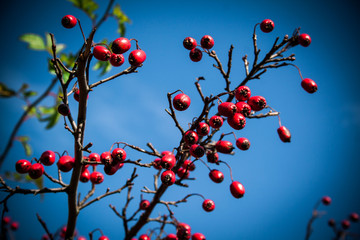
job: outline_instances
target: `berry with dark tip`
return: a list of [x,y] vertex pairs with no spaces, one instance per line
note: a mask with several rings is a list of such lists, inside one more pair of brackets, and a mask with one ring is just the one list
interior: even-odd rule
[[93,162],[97,162],[99,163],[101,162],[100,157],[101,156],[97,153],[92,153],[88,156],[88,160]]
[[207,35],[206,35],[202,37],[201,42],[201,46],[206,49],[211,49],[214,45],[214,40],[211,36]]
[[191,239],[194,240],[206,240],[205,236],[201,233],[195,233],[193,234]]
[[190,155],[191,155],[196,158],[200,158],[205,154],[205,150],[202,146],[197,144],[193,144],[192,146],[191,144],[190,151]]
[[304,47],[308,47],[311,43],[311,38],[308,34],[302,33],[304,34],[300,34],[298,38],[298,41],[300,45]]
[[248,139],[243,137],[239,138],[236,141],[236,146],[241,150],[248,150],[250,147],[250,143]]
[[208,162],[213,163],[217,163],[219,159],[219,156],[217,152],[211,151],[207,151],[206,155],[207,159]]
[[246,120],[244,116],[240,113],[235,113],[233,116],[229,117],[228,117],[227,121],[230,126],[236,130],[240,130],[244,128],[246,124]]
[[349,215],[349,219],[353,222],[358,222],[359,220],[359,215],[356,213],[354,212]]
[[95,171],[91,173],[90,177],[90,181],[94,184],[99,184],[103,182],[104,181],[104,177],[102,173]]
[[161,159],[161,162],[160,163],[162,167],[162,168],[167,169],[171,169],[175,166],[176,162],[176,157],[172,154],[166,154],[168,155],[164,155]]
[[28,173],[31,167],[31,162],[27,160],[23,159],[21,159],[17,161],[15,165],[16,171],[21,174],[23,174]]
[[180,167],[177,172],[177,175],[181,178],[188,178],[190,174],[190,171],[185,168],[181,167]]
[[142,200],[139,205],[139,207],[141,210],[145,210],[150,206],[150,202],[147,200]]
[[73,168],[75,161],[76,160],[72,157],[67,155],[61,156],[57,163],[58,168],[63,172],[68,172]]
[[242,114],[244,117],[248,117],[251,113],[251,109],[250,105],[245,102],[238,102],[235,104],[237,108],[237,112]]
[[203,136],[205,136],[209,134],[210,128],[208,124],[204,122],[200,122],[196,130],[198,134],[198,135]]
[[124,62],[125,60],[123,55],[122,54],[118,54],[112,53],[110,59],[110,64],[115,67],[121,66]]
[[176,234],[179,240],[187,240],[191,238],[191,228],[188,224],[184,223],[179,223],[176,228],[177,229],[177,233]]
[[30,178],[34,179],[38,179],[39,178],[43,175],[44,171],[44,168],[42,164],[38,163],[33,163],[35,164],[32,164],[30,168],[28,173],[30,177]]
[[158,170],[162,169],[161,163],[161,159],[160,158],[156,158],[153,162],[153,167]]
[[248,102],[247,102],[253,111],[259,111],[265,108],[267,103],[266,104],[266,99],[264,97],[260,96],[254,96],[249,98]]
[[57,107],[59,108],[57,109],[60,114],[64,116],[68,116],[70,114],[70,110],[68,106],[65,104],[61,104]]
[[190,50],[194,49],[197,45],[197,43],[195,39],[191,37],[186,37],[183,42],[183,45],[186,49]]
[[188,160],[185,160],[182,166],[184,169],[188,169],[190,171],[194,171],[195,169],[195,165],[191,160],[187,159]]
[[178,240],[177,236],[175,234],[171,233],[172,234],[168,234],[165,238],[164,240]]
[[121,37],[116,39],[115,39],[112,44],[111,47],[112,52],[116,54],[120,54],[124,53],[130,49],[131,48],[131,44],[129,40],[127,38]]
[[263,32],[267,33],[271,32],[274,28],[274,23],[273,21],[269,19],[267,19],[263,20],[260,24],[260,28]]
[[49,150],[44,152],[43,152],[39,160],[40,160],[43,165],[48,166],[52,165],[55,161],[55,157],[56,157],[54,152]]
[[121,162],[125,161],[127,154],[126,156],[126,151],[124,149],[120,148],[116,148],[112,151],[111,155],[114,161],[117,162]]
[[206,199],[205,201],[204,199],[202,206],[205,211],[210,212],[214,210],[215,209],[215,205],[214,201],[210,200],[211,199]]
[[323,204],[327,206],[328,205],[330,205],[332,200],[331,199],[329,196],[324,196],[324,198],[323,196],[321,200]]
[[223,124],[223,118],[221,116],[215,115],[213,116],[209,119],[209,125],[214,128],[216,129],[220,128]]
[[150,240],[150,237],[146,234],[142,234],[141,236],[140,234],[139,240]]
[[110,164],[114,161],[113,160],[112,156],[110,152],[104,152],[100,155],[100,159],[101,163],[106,164],[104,165],[108,164]]
[[19,227],[19,223],[17,222],[12,222],[10,226],[11,230],[16,231]]
[[234,93],[235,93],[235,98],[239,101],[247,101],[251,96],[251,92],[249,87],[245,86],[241,86],[237,88]]
[[218,110],[219,114],[224,116],[226,117],[230,117],[236,113],[237,111],[236,105],[234,103],[230,102],[224,102],[218,105]]
[[224,180],[224,176],[222,172],[218,170],[214,169],[209,172],[209,176],[212,181],[216,183],[220,183]]
[[286,142],[290,142],[291,140],[291,134],[289,130],[284,126],[282,126],[278,128],[277,131],[279,136],[281,140],[281,141]]
[[90,179],[90,171],[87,169],[85,169],[81,172],[80,177],[80,181],[84,183],[88,182]]
[[343,220],[341,223],[342,228],[345,229],[345,230],[350,228],[350,224],[351,225],[349,220]]
[[94,57],[98,60],[103,61],[108,61],[110,59],[111,55],[111,52],[104,46],[98,45],[94,47],[93,52]]
[[146,55],[144,51],[139,49],[135,50],[133,50],[129,55],[128,60],[131,66],[139,67],[146,59]]
[[61,22],[63,26],[64,27],[69,29],[74,27],[77,23],[77,19],[73,16],[71,15],[67,15],[63,17],[61,21]]
[[190,105],[191,104],[191,100],[189,96],[183,93],[181,93],[177,95],[173,98],[173,105],[175,109],[179,111],[183,111],[187,109]]
[[200,49],[196,48],[195,48],[191,50],[189,54],[190,59],[194,62],[199,62],[202,58],[202,51]]
[[301,85],[304,90],[309,93],[313,93],[317,91],[318,87],[316,83],[312,79],[308,78],[306,78],[301,81]]
[[241,198],[243,197],[245,193],[245,189],[243,185],[239,182],[237,181],[233,181],[230,186],[230,191],[232,195],[236,198]]
[[220,140],[216,143],[215,147],[218,152],[227,154],[232,152],[233,148],[234,150],[233,144],[229,141],[224,140]]
[[184,142],[190,145],[197,143],[199,138],[197,133],[193,131],[190,130],[188,131],[184,134]]
[[161,175],[161,179],[162,183],[168,186],[173,185],[175,183],[176,177],[174,172],[170,170],[166,170],[168,171],[164,171]]

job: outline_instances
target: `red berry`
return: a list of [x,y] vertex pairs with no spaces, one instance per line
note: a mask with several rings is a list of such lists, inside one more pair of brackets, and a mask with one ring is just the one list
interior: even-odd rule
[[55,157],[56,157],[54,152],[49,150],[44,152],[43,152],[39,160],[40,160],[43,165],[48,166],[52,165],[55,161]]
[[187,144],[191,145],[197,143],[199,138],[197,133],[193,131],[190,130],[188,131],[184,134],[184,142]]
[[250,88],[246,86],[242,86],[238,87],[235,91],[235,98],[239,101],[246,101],[250,98],[251,94]]
[[172,154],[166,154],[168,155],[164,155],[161,159],[161,163],[160,163],[162,167],[162,168],[167,169],[171,169],[175,166],[176,162],[176,157]]
[[138,67],[146,60],[146,56],[145,51],[137,49],[139,50],[134,50],[130,53],[128,58],[129,62],[132,66]]
[[303,89],[309,93],[313,93],[317,91],[318,88],[316,83],[311,79],[310,78],[306,78],[302,80],[301,85]]
[[[49,240],[50,239],[48,235],[49,234],[44,234],[41,239],[42,240]],[[85,238],[85,240],[86,240],[86,239]]]
[[177,172],[177,175],[181,178],[188,178],[190,173],[190,171],[185,168],[181,167],[180,167]]
[[290,142],[291,138],[291,134],[289,130],[284,126],[282,126],[278,128],[277,131],[279,136],[281,140],[281,141],[286,142]]
[[223,118],[221,116],[215,115],[213,116],[209,119],[209,125],[214,128],[218,129],[219,128],[223,125]]
[[168,186],[173,185],[175,183],[176,177],[174,172],[170,170],[168,170],[164,171],[161,175],[161,179],[162,183]]
[[100,157],[101,156],[97,153],[92,153],[88,156],[88,160],[94,162],[99,162],[100,163],[101,162]]
[[250,105],[245,102],[238,102],[235,104],[237,108],[237,112],[242,114],[244,117],[248,117],[251,113],[251,109]]
[[98,240],[109,240],[109,238],[108,237],[103,235],[104,236],[99,237]]
[[84,183],[88,182],[90,179],[90,171],[88,169],[84,169],[81,173],[80,177],[80,181]]
[[229,117],[235,114],[237,110],[237,109],[235,104],[231,102],[224,102],[218,105],[218,110],[219,114],[225,116],[225,117]]
[[311,43],[311,39],[309,35],[304,33],[302,34],[300,34],[298,38],[298,41],[300,45],[304,47],[308,47]]
[[73,168],[75,163],[75,159],[73,157],[66,155],[64,156],[62,156],[57,163],[58,168],[63,172],[68,172]]
[[124,61],[124,56],[122,54],[118,54],[112,53],[110,59],[110,64],[115,67],[121,66],[124,63],[125,59]]
[[201,233],[196,233],[194,234],[193,234],[191,239],[194,240],[206,240],[205,236]]
[[119,162],[121,162],[125,161],[127,154],[126,156],[126,151],[124,149],[120,148],[116,148],[112,151],[111,155],[114,161]]
[[232,195],[236,198],[242,198],[245,193],[245,189],[243,185],[239,182],[237,181],[233,181],[230,186],[230,190]]
[[103,61],[108,61],[110,59],[111,55],[111,52],[104,46],[98,45],[94,47],[93,52],[94,57],[98,60]]
[[70,114],[70,110],[68,106],[65,104],[61,104],[57,107],[59,108],[57,109],[60,114],[64,116],[68,116]]
[[15,165],[16,171],[21,174],[28,173],[31,167],[31,162],[27,160],[23,159],[19,160],[18,160]]
[[202,37],[201,42],[201,46],[206,49],[211,49],[214,45],[214,41],[212,37],[208,35],[206,35]]
[[[78,88],[74,93],[73,97],[74,97],[75,100],[79,102],[80,98],[80,91]],[[87,99],[89,97],[87,94]]]
[[244,128],[246,124],[246,120],[244,116],[240,113],[235,113],[233,116],[229,117],[228,117],[227,121],[230,126],[236,130],[240,130]]
[[139,207],[141,210],[145,210],[150,206],[150,202],[147,200],[142,200],[139,205]]
[[103,152],[100,156],[100,161],[104,164],[111,164],[113,161],[112,156],[110,152]]
[[148,235],[144,234],[142,234],[141,236],[140,234],[139,240],[150,240],[150,237]]
[[231,153],[234,148],[232,143],[229,141],[224,140],[220,140],[216,143],[215,147],[218,152],[223,153]]
[[115,163],[109,164],[104,165],[104,170],[105,174],[109,175],[113,175],[122,167],[124,163],[118,162],[120,163],[113,164]]
[[153,167],[158,170],[162,169],[161,163],[161,159],[160,158],[156,158],[153,162]]
[[239,138],[236,141],[236,146],[241,150],[248,150],[250,147],[250,143],[248,139],[243,137]]
[[213,182],[217,183],[221,183],[224,179],[224,176],[222,172],[218,170],[214,169],[210,171],[209,176]]
[[19,225],[19,223],[17,222],[12,222],[10,226],[11,230],[15,231],[16,230],[18,229]]
[[186,37],[183,42],[183,45],[186,49],[190,50],[194,49],[197,45],[197,43],[195,39],[191,37]]
[[202,51],[200,49],[196,48],[195,48],[191,50],[189,54],[190,59],[194,62],[199,62],[202,58]]
[[179,111],[183,111],[187,109],[190,105],[191,103],[191,99],[186,94],[182,93],[181,93],[177,95],[173,98],[173,105],[175,109]]
[[63,26],[63,27],[68,28],[72,28],[77,24],[77,20],[74,16],[70,15],[67,15],[63,17],[61,21],[61,22]]
[[178,240],[177,236],[176,235],[171,233],[172,234],[168,234],[165,238],[164,240]]
[[200,122],[196,130],[198,134],[198,135],[203,136],[205,136],[209,134],[210,128],[208,124],[204,122]]
[[90,178],[90,179],[93,184],[99,184],[103,182],[104,178],[103,174],[99,172],[95,171],[91,173]]
[[355,213],[351,213],[349,216],[349,219],[353,222],[358,222],[359,220],[359,215],[358,214],[354,212]]
[[173,154],[173,152],[169,151],[165,151],[161,152],[161,155],[163,156],[169,154]]
[[324,198],[323,196],[321,200],[324,205],[330,205],[332,200],[331,199],[329,196],[324,196]]
[[184,223],[179,223],[176,228],[177,228],[177,232],[176,234],[179,239],[180,240],[187,240],[191,238],[191,228],[188,224]]
[[336,223],[334,219],[330,219],[328,220],[328,224],[330,227],[334,227],[336,224]]
[[120,54],[124,53],[130,49],[131,48],[131,44],[129,40],[127,38],[121,37],[114,40],[111,46],[112,52],[116,54]]
[[87,240],[86,237],[80,236],[76,239],[79,240]]
[[206,153],[207,160],[208,162],[213,163],[217,163],[219,159],[218,153],[217,152],[209,151]]
[[349,220],[343,220],[341,223],[342,228],[344,229],[348,229],[350,226],[351,225]]
[[205,201],[204,199],[202,206],[205,211],[210,212],[214,210],[215,209],[215,205],[214,201],[210,200],[211,199],[206,199]]
[[274,23],[273,21],[269,19],[267,19],[263,20],[260,24],[260,28],[263,32],[267,33],[271,32],[274,28]]
[[187,159],[188,160],[185,160],[182,166],[184,169],[188,169],[190,171],[194,171],[195,169],[195,165],[191,160]]
[[248,103],[252,110],[257,111],[259,111],[265,108],[266,106],[266,101],[264,97],[260,96],[252,96],[254,97],[250,97],[247,103]]
[[200,145],[196,144],[192,144],[194,145],[191,145],[190,149],[190,153],[193,157],[197,158],[201,158],[205,153],[205,149]]
[[8,216],[4,216],[2,220],[2,223],[5,225],[9,224],[11,220],[12,219]]
[[35,164],[32,164],[30,168],[28,173],[29,175],[32,179],[36,179],[40,178],[43,174],[44,172],[44,168],[42,164],[38,163],[33,163]]

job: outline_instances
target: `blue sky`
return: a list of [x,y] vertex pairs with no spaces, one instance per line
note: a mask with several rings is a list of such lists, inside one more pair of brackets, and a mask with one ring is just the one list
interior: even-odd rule
[[[201,83],[205,94],[216,94],[225,87],[219,71],[212,67],[213,60],[206,56],[198,63],[191,62],[181,42],[189,35],[199,41],[203,35],[211,35],[215,41],[214,49],[225,65],[230,44],[234,45],[233,66],[230,78],[234,85],[240,83],[245,76],[242,58],[246,53],[253,60],[252,35],[253,25],[269,17],[275,24],[274,32],[266,34],[258,31],[258,44],[263,57],[277,36],[291,35],[296,26],[312,37],[312,44],[307,48],[297,47],[289,51],[297,55],[295,63],[302,71],[303,76],[313,78],[320,89],[312,95],[305,92],[300,85],[301,80],[296,69],[291,67],[270,70],[259,80],[250,81],[248,85],[254,94],[266,97],[268,104],[281,113],[282,124],[289,128],[292,134],[292,143],[282,143],[277,137],[278,118],[250,119],[243,130],[236,131],[236,135],[249,138],[252,147],[246,153],[236,149],[234,156],[221,155],[221,159],[229,163],[233,170],[234,179],[244,183],[246,193],[243,199],[234,199],[229,192],[230,177],[226,166],[215,166],[225,173],[225,181],[219,185],[210,181],[206,167],[200,164],[192,175],[198,180],[190,182],[191,188],[171,187],[164,196],[164,200],[178,200],[190,193],[199,193],[215,201],[216,207],[210,214],[202,210],[200,198],[195,197],[173,209],[178,220],[190,224],[194,232],[202,232],[209,239],[304,239],[307,220],[316,201],[324,195],[332,196],[333,202],[329,207],[320,206],[329,213],[316,222],[312,239],[330,239],[333,233],[326,223],[330,217],[340,221],[351,212],[360,212],[359,146],[360,112],[358,65],[359,46],[358,15],[360,8],[357,1],[304,1],[291,3],[283,1],[199,1],[190,2],[176,1],[119,1],[123,10],[133,22],[127,26],[127,37],[137,39],[148,57],[139,72],[100,86],[90,95],[86,139],[94,143],[93,151],[100,153],[109,149],[114,142],[123,141],[146,148],[146,143],[151,142],[159,151],[170,150],[177,145],[181,137],[172,120],[164,110],[168,105],[166,93],[181,89],[192,98],[190,109],[177,114],[180,122],[185,127],[201,110],[201,100],[194,86],[194,80],[201,75],[207,79]],[[65,1],[38,1],[10,1],[2,7],[0,17],[3,23],[2,51],[0,81],[16,89],[26,82],[34,89],[44,90],[52,76],[47,73],[46,53],[27,50],[25,44],[17,40],[20,35],[29,32],[43,35],[48,32],[54,33],[57,42],[67,44],[65,51],[75,51],[82,45],[82,37],[77,28],[66,30],[59,24],[63,15],[71,14],[81,19],[85,34],[89,34],[91,25],[84,14]],[[66,194],[56,194],[43,197],[14,196],[9,203],[10,216],[20,222],[17,239],[40,239],[44,231],[36,219],[36,213],[40,214],[53,232],[66,222]],[[99,227],[112,239],[123,238],[122,222],[107,205],[113,204],[120,210],[127,196],[123,193],[90,206],[80,213],[77,230],[83,235]],[[42,124],[30,118],[22,127],[19,134],[30,136],[35,158],[48,149],[60,152],[67,150],[72,154],[72,138],[61,123],[47,132]],[[22,107],[22,101],[0,99],[1,113],[1,152]],[[108,188],[115,189],[122,186],[131,173],[133,166],[126,165],[115,176],[106,176],[103,184],[98,187],[98,195]],[[138,169],[140,176],[135,180],[134,199],[129,211],[135,209],[140,198],[139,190],[145,185],[151,187],[153,169]],[[94,41],[117,38],[115,21],[110,20],[96,32]],[[25,156],[20,144],[16,143],[1,171],[14,170],[14,163]],[[128,157],[133,160],[140,158],[145,162],[151,162],[153,158],[128,150]],[[164,206],[155,208],[154,217],[167,211]],[[81,184],[80,191],[85,195],[91,184]],[[99,80],[98,73],[93,71],[91,81]],[[127,67],[127,65],[111,71],[109,76]],[[350,228],[360,234],[359,223]],[[45,169],[53,175],[56,171],[54,166]],[[149,228],[158,226],[149,224],[144,227],[142,234]],[[170,225],[165,231],[172,233],[176,230]],[[74,111],[77,102],[70,100]],[[64,174],[64,179],[69,180],[71,174]],[[232,131],[228,126],[223,132]]]

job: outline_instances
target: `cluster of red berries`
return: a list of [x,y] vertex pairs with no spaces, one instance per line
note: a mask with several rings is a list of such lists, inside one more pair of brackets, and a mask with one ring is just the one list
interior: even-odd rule
[[[202,51],[198,48],[196,47],[198,46],[196,41],[194,38],[190,37],[186,37],[183,41],[183,45],[186,49],[190,50],[189,56],[191,60],[195,62],[199,62],[202,58]],[[211,49],[214,45],[214,40],[211,36],[207,35],[206,35],[202,37],[200,43],[201,43],[201,47],[205,50],[207,50]]]
[[11,230],[16,231],[19,227],[19,223],[16,221],[12,221],[10,217],[8,216],[4,216],[2,219],[2,223],[3,227],[10,227]]

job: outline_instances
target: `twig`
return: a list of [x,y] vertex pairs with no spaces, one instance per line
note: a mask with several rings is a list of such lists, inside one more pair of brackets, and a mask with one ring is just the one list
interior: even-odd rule
[[132,73],[136,73],[137,71],[136,72],[137,67],[134,67],[132,66],[128,68],[119,73],[105,79],[103,79],[97,82],[90,85],[89,88],[92,89],[104,83],[114,79],[121,76],[122,75],[124,75]]
[[53,239],[53,234],[51,234],[47,227],[46,223],[44,222],[38,213],[36,213],[37,218],[40,223],[44,229],[50,239],[53,240],[54,238]]

